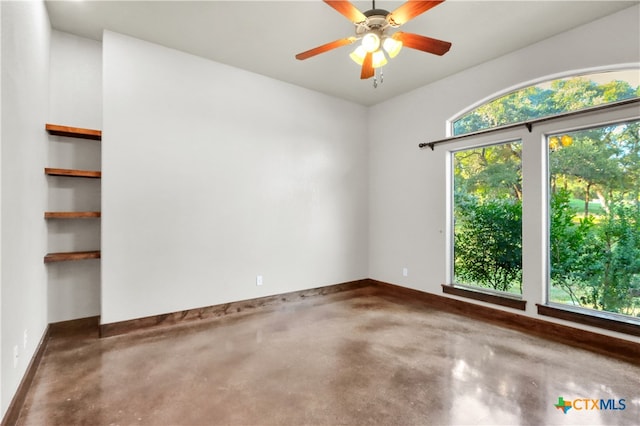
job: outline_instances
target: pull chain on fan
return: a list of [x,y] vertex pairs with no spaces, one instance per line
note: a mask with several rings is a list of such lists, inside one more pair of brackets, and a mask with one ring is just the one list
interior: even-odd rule
[[[373,85],[374,89],[378,87],[378,85],[384,83],[384,75],[382,70],[381,69],[377,69],[378,74],[379,78],[374,75]],[[378,83],[378,79],[379,80],[379,84]]]

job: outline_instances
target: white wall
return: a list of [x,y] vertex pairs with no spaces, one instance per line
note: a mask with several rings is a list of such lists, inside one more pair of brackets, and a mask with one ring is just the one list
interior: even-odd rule
[[[102,43],[55,30],[51,34],[49,107],[48,122],[68,126],[98,129],[102,129]],[[100,315],[100,260],[47,264],[48,288],[48,322],[55,322]],[[92,179],[76,179],[48,177],[48,211],[100,211],[101,181]],[[47,220],[48,236],[48,252],[95,250],[100,248],[100,220]],[[87,170],[101,170],[101,142],[72,138],[49,136],[47,163],[49,167],[71,168]]]
[[59,31],[53,30],[51,39],[49,117],[50,122],[86,128],[101,129],[102,125],[102,42],[85,38]]
[[[1,360],[2,390],[1,411],[3,416],[47,325],[47,298],[46,275],[43,257],[46,252],[46,230],[43,218],[46,198],[46,181],[43,171],[46,162],[47,140],[44,125],[47,118],[50,27],[44,4],[40,2],[2,2],[2,73],[1,186],[2,211],[1,215],[2,255],[0,269],[1,313]],[[19,357],[17,367],[13,366],[13,347],[18,346]],[[26,347],[22,344],[25,330],[28,337]]]
[[[157,314],[333,284],[367,277],[368,196],[367,189],[367,108],[119,34],[106,32],[103,41],[103,78],[102,281],[102,324]],[[264,276],[264,286],[256,287],[256,275]]]
[[[505,89],[547,76],[590,68],[640,62],[639,22],[640,7],[636,6],[541,42],[439,81],[371,108],[369,118],[370,130],[370,254],[369,261],[371,278],[393,283],[436,294],[442,294],[441,284],[447,283],[447,223],[446,202],[448,194],[446,187],[447,146],[439,146],[434,151],[417,149],[418,143],[440,139],[446,136],[445,122],[469,106]],[[526,294],[528,300],[527,315],[535,316],[535,303],[542,303],[542,293]],[[408,277],[402,277],[402,267],[410,269]],[[626,334],[618,337],[630,339]],[[399,123],[393,127],[387,123]]]

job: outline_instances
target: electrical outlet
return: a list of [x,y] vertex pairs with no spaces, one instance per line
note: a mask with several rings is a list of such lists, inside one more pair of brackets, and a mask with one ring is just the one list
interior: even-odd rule
[[13,367],[14,369],[17,368],[19,356],[18,347],[18,345],[16,345],[15,344],[13,353],[14,357],[13,362]]
[[28,344],[28,333],[27,329],[24,330],[23,339],[23,349],[26,349]]
[[402,275],[405,277],[409,276],[408,275],[408,268],[404,267],[402,270]]
[[263,285],[263,277],[260,275],[259,274],[256,278],[256,285],[259,286]]

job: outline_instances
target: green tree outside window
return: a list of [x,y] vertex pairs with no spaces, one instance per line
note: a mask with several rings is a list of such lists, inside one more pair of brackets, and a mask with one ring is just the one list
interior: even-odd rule
[[[632,121],[564,134],[550,135],[547,140],[549,153],[550,235],[549,250],[550,272],[549,301],[609,312],[640,317],[640,121]],[[456,283],[515,293],[522,292],[522,203],[521,147],[519,141],[459,151],[453,154],[454,202],[454,278]],[[519,90],[476,108],[453,123],[454,134],[458,135],[640,96],[637,79],[626,81],[614,78],[623,74],[611,73],[612,78],[584,76],[559,80]]]

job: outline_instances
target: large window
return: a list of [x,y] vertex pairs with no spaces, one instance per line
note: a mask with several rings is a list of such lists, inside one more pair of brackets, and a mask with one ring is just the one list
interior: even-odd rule
[[636,69],[629,70],[595,73],[547,81],[515,91],[486,103],[472,110],[453,121],[453,135],[459,135],[554,115],[565,112],[577,111],[585,108],[638,97],[640,96],[640,73]]
[[522,200],[521,145],[520,140],[494,145],[462,150],[453,154],[453,167],[454,193],[453,197],[454,243],[454,282],[458,284],[489,289],[501,292],[521,294],[522,290]]
[[632,316],[640,317],[640,120],[586,129],[570,133],[553,134],[548,137],[550,188],[550,281],[548,301]]
[[[527,303],[534,303],[541,314],[640,336],[640,112],[639,89],[640,71],[595,74],[562,79],[526,88],[489,102],[452,122],[455,137],[448,139],[451,176],[450,187],[450,270],[448,282],[442,289],[446,293],[525,310]],[[606,108],[587,108],[611,102]]]

